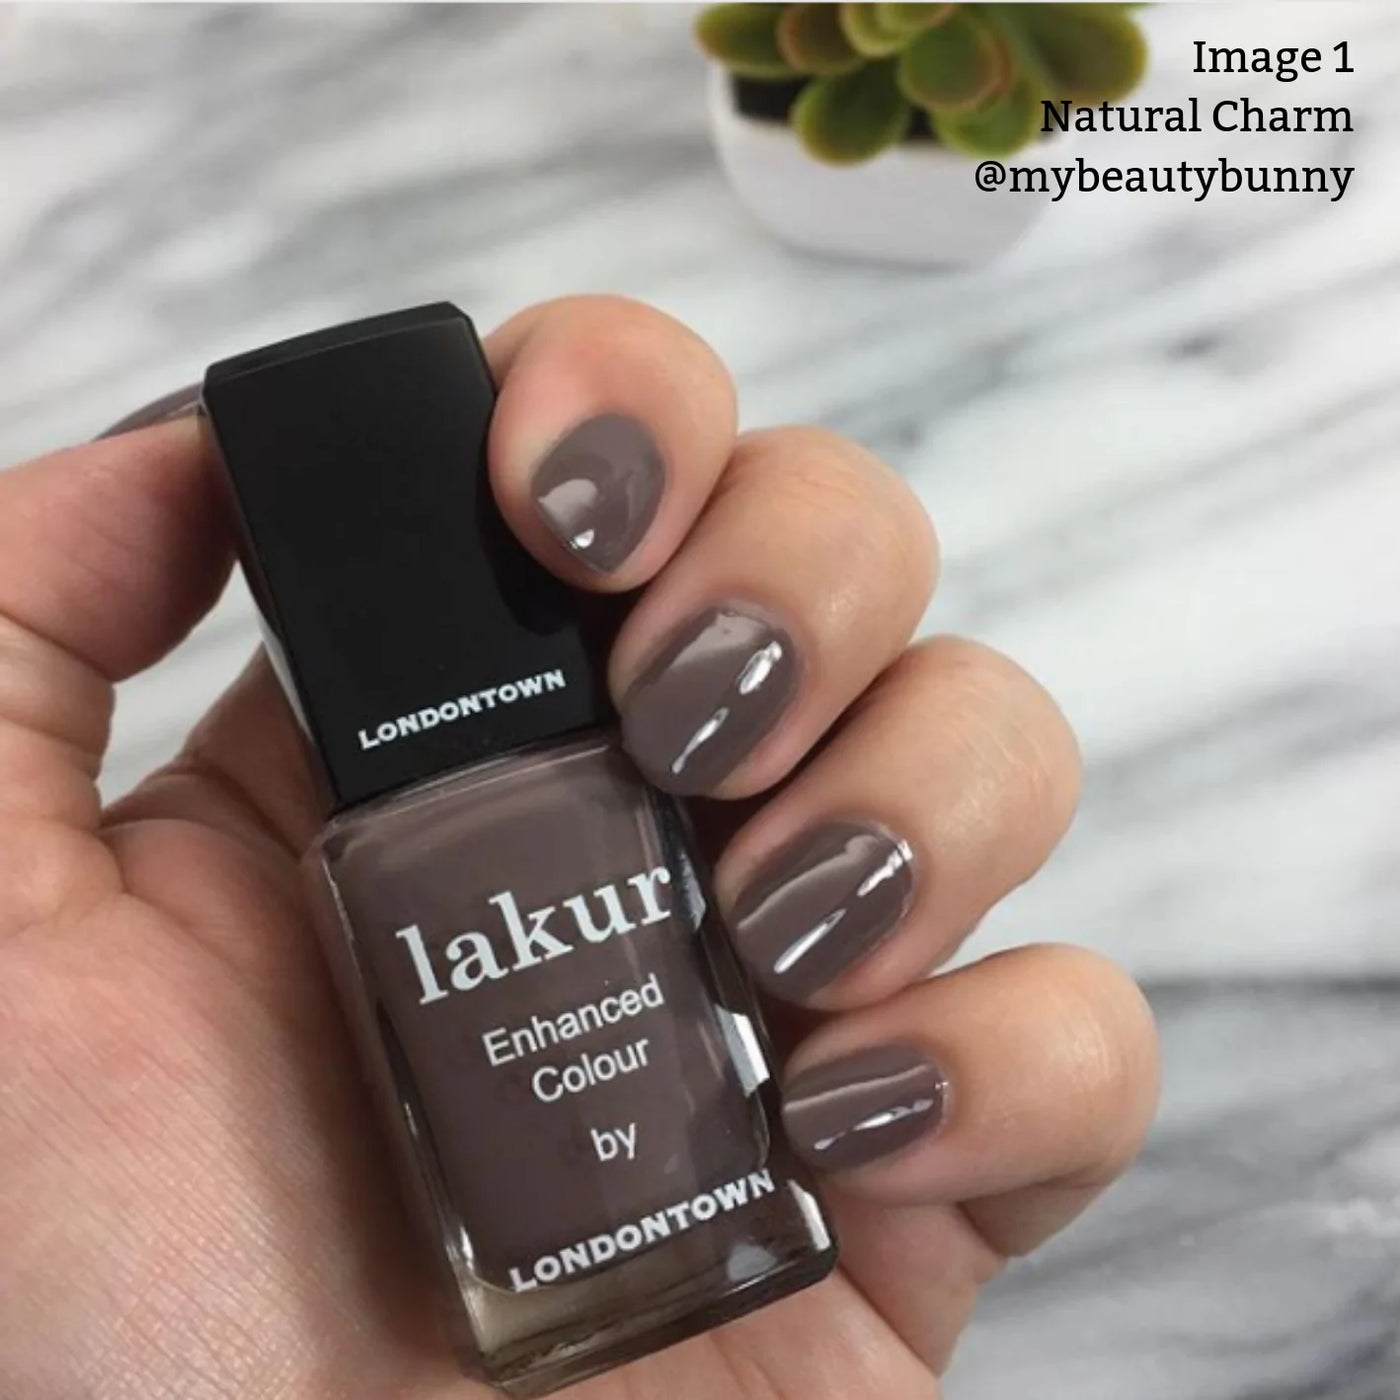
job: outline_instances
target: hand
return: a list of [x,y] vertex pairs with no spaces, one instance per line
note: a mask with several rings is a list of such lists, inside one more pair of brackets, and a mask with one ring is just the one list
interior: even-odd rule
[[[848,440],[802,427],[736,436],[733,388],[709,349],[658,312],[612,299],[572,299],[523,312],[487,343],[501,391],[490,447],[497,499],[528,549],[579,588],[644,589],[615,646],[611,677],[634,756],[659,775],[687,719],[687,683],[655,663],[675,634],[718,603],[749,605],[782,622],[801,662],[785,704],[759,705],[685,773],[722,845],[715,888],[760,983],[791,1004],[786,1107],[792,1138],[821,1168],[844,1248],[838,1273],[803,1294],[570,1392],[581,1398],[837,1400],[931,1396],[981,1284],[1075,1217],[1137,1152],[1156,1097],[1151,1017],[1132,983],[1097,957],[1065,947],[1029,947],[926,980],[997,900],[1036,870],[1066,826],[1077,794],[1077,749],[1054,704],[1013,663],[974,643],[944,637],[905,649],[933,589],[934,537],[920,507],[894,474]],[[425,1264],[412,1248],[302,904],[296,859],[320,823],[297,732],[264,662],[256,659],[170,763],[105,811],[95,789],[114,686],[173,647],[217,597],[229,567],[230,546],[196,425],[185,418],[66,451],[0,474],[0,1396],[39,1400],[418,1400],[486,1394],[458,1380],[427,1319]],[[852,853],[871,860],[904,841],[912,862],[807,957],[783,958],[816,896],[841,898]],[[890,1055],[922,1085],[918,1110],[875,1130],[849,1131],[890,1104]],[[834,820],[876,824],[849,839]]]

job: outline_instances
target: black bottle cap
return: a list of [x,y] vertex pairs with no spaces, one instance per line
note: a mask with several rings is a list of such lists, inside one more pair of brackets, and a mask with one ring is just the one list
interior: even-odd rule
[[486,471],[486,441],[496,391],[471,321],[452,305],[438,303],[304,336],[214,364],[204,376],[203,409],[225,469],[243,539],[244,565],[279,677],[320,758],[337,809],[524,745],[613,721],[604,683],[606,633],[600,600],[567,588],[533,560],[511,534],[494,501]]

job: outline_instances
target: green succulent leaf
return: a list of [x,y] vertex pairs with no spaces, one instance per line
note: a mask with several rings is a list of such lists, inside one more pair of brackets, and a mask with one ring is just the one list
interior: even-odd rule
[[807,152],[819,160],[836,165],[852,164],[867,160],[901,140],[907,129],[913,110],[898,88],[892,61],[867,65],[849,74],[816,78],[803,89],[792,110],[791,123]]
[[1011,80],[1011,58],[1004,42],[995,31],[963,10],[938,26],[915,37],[898,59],[898,83],[908,100],[933,112],[959,113],[974,110],[1007,88]]
[[1147,44],[1137,24],[1121,6],[1083,3],[1065,3],[1052,5],[1020,4],[997,7],[999,12],[1019,33],[1023,55],[1050,94],[1084,104],[1114,101],[1129,93],[1141,79],[1147,63]]
[[780,52],[791,67],[801,73],[827,75],[852,71],[866,60],[852,46],[841,25],[838,7],[834,4],[816,3],[798,3],[784,6],[776,31],[776,39]]
[[782,4],[723,3],[709,6],[698,16],[694,31],[698,44],[708,56],[739,76],[760,79],[791,78],[797,74],[778,46],[777,29],[786,6]]
[[841,3],[838,8],[839,22],[848,40],[857,51],[868,58],[886,57],[897,52],[906,42],[907,32],[886,26],[879,13],[880,7],[873,3]]
[[977,159],[1006,158],[1021,150],[1035,138],[1040,125],[1040,95],[1031,81],[1023,76],[1009,90],[978,109],[967,113],[935,113],[931,118],[937,137],[950,148]]
[[942,0],[942,3],[875,3],[876,21],[883,32],[911,36],[941,23],[952,15],[957,7],[953,0]]

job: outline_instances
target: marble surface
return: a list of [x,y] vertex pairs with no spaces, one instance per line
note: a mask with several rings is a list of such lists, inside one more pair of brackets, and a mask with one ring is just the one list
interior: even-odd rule
[[[0,8],[0,461],[86,436],[225,353],[357,314],[448,296],[489,325],[526,303],[571,290],[613,290],[655,301],[707,335],[737,372],[745,423],[816,420],[861,437],[910,475],[936,516],[945,545],[945,580],[926,627],[975,633],[1018,656],[1059,696],[1079,730],[1089,765],[1081,821],[1047,873],[989,918],[977,949],[1044,936],[1088,942],[1122,959],[1149,982],[1169,1052],[1163,1119],[1143,1164],[1099,1211],[995,1287],[954,1368],[949,1393],[971,1399],[1393,1400],[1400,1395],[1400,879],[1400,552],[1393,543],[1400,512],[1400,11],[1377,2],[1166,6],[1148,14],[1156,59],[1143,102],[1248,95],[1261,102],[1346,102],[1356,122],[1349,136],[1080,136],[1074,151],[1095,164],[1231,160],[1355,165],[1347,198],[1074,196],[1054,206],[1020,249],[994,267],[945,275],[845,265],[794,257],[762,236],[728,194],[707,145],[701,65],[688,48],[684,7]],[[185,648],[123,691],[106,786],[116,792],[163,755],[256,642],[246,595],[235,587]],[[1351,43],[1356,75],[1293,83],[1187,75],[1193,39],[1217,43]]]

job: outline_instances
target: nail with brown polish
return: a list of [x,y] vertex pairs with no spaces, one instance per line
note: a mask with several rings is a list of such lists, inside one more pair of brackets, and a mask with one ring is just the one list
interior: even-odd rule
[[792,1001],[805,1001],[882,942],[896,929],[912,902],[915,888],[912,850],[906,842],[873,823],[830,822],[800,834],[768,860],[738,896],[728,920],[740,953],[759,982],[772,993]]
[[99,434],[95,440],[101,440],[192,415],[198,410],[201,385],[194,384],[172,391],[126,415]]
[[649,430],[641,422],[621,414],[607,414],[588,419],[566,435],[546,456],[536,470],[530,487],[537,509],[546,526],[574,557],[601,574],[613,571],[626,561],[641,541],[654,518],[663,493],[666,474],[663,458]]
[[790,1142],[799,1155],[822,1170],[835,1171],[858,1167],[907,1146],[942,1123],[948,1090],[942,1070],[922,1052],[904,1043],[872,1046],[799,1072],[785,1085],[783,1119]]
[[796,693],[801,668],[790,635],[781,626],[754,610],[726,604],[705,611],[678,630],[630,688],[620,704],[624,745],[653,783],[676,794],[699,794],[713,790],[773,727]]

